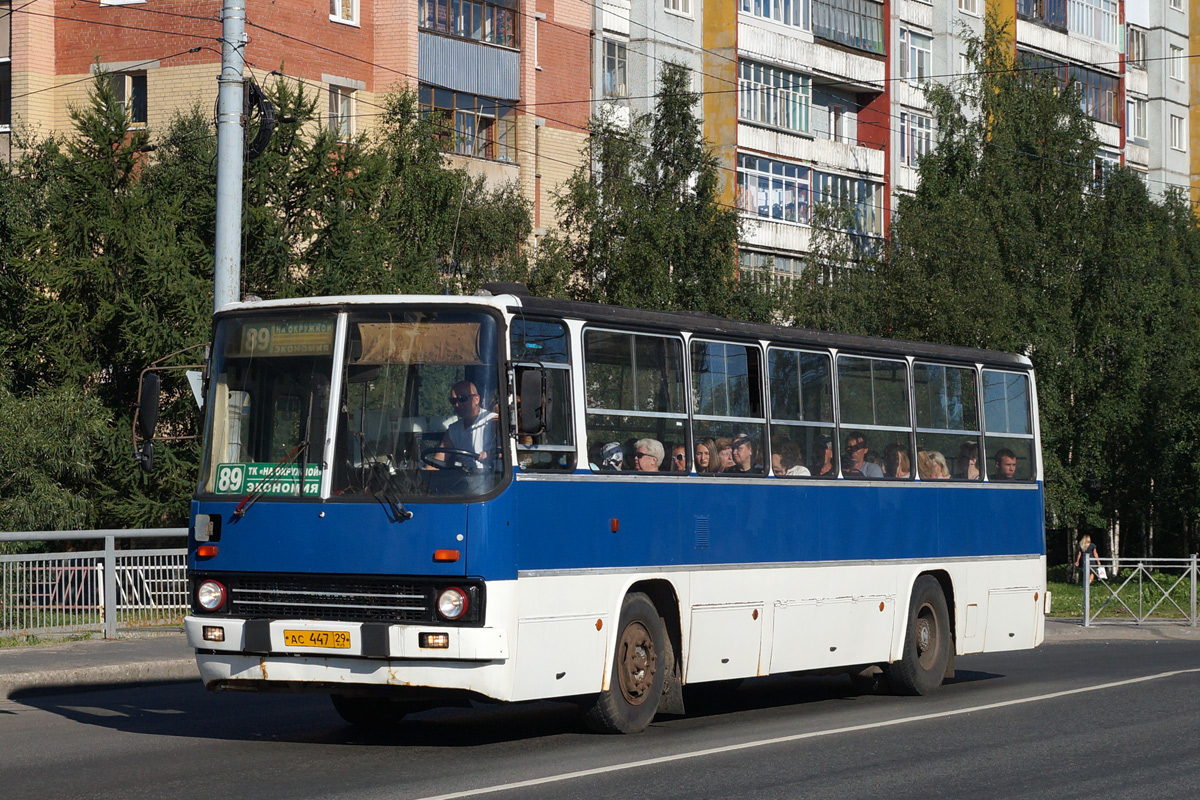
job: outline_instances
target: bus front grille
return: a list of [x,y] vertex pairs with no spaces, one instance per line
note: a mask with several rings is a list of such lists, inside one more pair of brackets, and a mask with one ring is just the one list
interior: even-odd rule
[[434,586],[427,584],[396,582],[391,580],[349,579],[327,576],[230,577],[228,582],[229,596],[228,613],[232,616],[251,618],[302,619],[359,622],[432,622],[434,617]]

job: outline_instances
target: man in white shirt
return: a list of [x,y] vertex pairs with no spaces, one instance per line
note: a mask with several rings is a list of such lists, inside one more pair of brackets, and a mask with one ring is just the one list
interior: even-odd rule
[[[451,460],[461,462],[469,470],[493,466],[497,443],[498,414],[482,410],[480,397],[475,385],[469,381],[460,381],[451,388],[450,403],[458,418],[449,426],[440,445],[441,449],[459,450],[475,454],[478,462],[451,455]],[[447,452],[437,452],[432,456],[439,461],[445,461]]]

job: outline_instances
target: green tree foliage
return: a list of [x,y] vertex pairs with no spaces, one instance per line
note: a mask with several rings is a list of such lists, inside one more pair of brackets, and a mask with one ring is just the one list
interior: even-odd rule
[[736,210],[718,202],[721,177],[718,161],[702,137],[701,123],[695,112],[698,96],[689,90],[690,74],[685,67],[669,62],[662,67],[658,100],[652,115],[633,115],[626,124],[610,114],[591,119],[584,164],[572,174],[557,196],[561,230],[543,241],[540,282],[561,288],[576,299],[654,309],[688,309],[735,317],[765,319],[772,315],[769,284],[737,279],[735,248],[740,229]]
[[[1078,86],[1060,87],[1054,75],[1019,68],[1000,23],[991,17],[983,39],[970,45],[974,72],[955,85],[930,87],[929,95],[939,126],[937,149],[921,160],[919,189],[899,201],[886,258],[851,281],[835,282],[827,293],[830,306],[848,308],[868,321],[862,332],[1025,353],[1037,369],[1049,525],[1067,530],[1066,540],[1085,528],[1109,532],[1109,548],[1137,548],[1139,537],[1120,536],[1120,530],[1143,532],[1143,552],[1151,547],[1148,531],[1193,529],[1197,494],[1196,383],[1196,226],[1180,197],[1155,203],[1138,177],[1123,169],[1097,171],[1093,125],[1081,109]],[[1171,546],[1176,554],[1187,551],[1179,535]]]
[[[155,473],[142,474],[131,455],[132,418],[140,372],[155,361],[178,366],[199,361],[211,327],[215,197],[215,136],[200,110],[178,116],[160,136],[132,127],[125,108],[113,95],[108,75],[98,74],[86,104],[70,110],[75,135],[32,143],[14,163],[0,165],[0,353],[9,367],[0,380],[0,530],[181,525],[198,471],[198,443],[190,439],[157,445]],[[342,143],[320,124],[314,99],[282,79],[269,92],[284,119],[264,156],[246,164],[242,288],[261,297],[346,293],[470,291],[486,280],[522,279],[529,271],[520,251],[531,230],[528,206],[514,185],[496,188],[447,165],[435,122],[421,118],[412,92],[389,95],[378,134]],[[199,432],[199,414],[182,373],[166,373],[159,433],[171,437]]]

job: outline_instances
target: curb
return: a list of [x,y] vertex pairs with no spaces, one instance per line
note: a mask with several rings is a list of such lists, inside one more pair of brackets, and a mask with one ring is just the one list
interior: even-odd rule
[[0,701],[20,696],[81,691],[121,685],[200,680],[195,658],[186,658],[125,664],[92,666],[68,669],[0,675]]

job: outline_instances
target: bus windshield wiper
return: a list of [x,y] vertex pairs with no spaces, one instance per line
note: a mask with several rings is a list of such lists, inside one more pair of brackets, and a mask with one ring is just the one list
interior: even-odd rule
[[[306,453],[309,444],[307,440],[299,443],[257,483],[235,508],[232,514],[234,518],[240,519],[246,511],[263,494],[264,488],[284,467],[290,464],[302,453]],[[301,487],[303,484],[303,476],[300,477]]]

